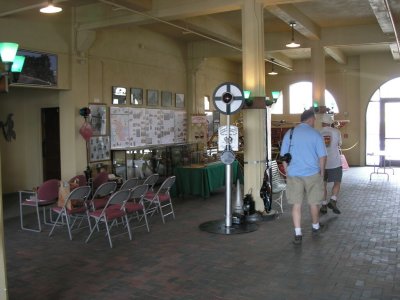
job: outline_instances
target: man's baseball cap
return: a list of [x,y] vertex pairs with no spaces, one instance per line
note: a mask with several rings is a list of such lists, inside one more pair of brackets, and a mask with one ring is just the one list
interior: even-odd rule
[[323,123],[331,125],[334,121],[334,119],[333,115],[325,113],[326,114],[323,114],[321,121]]

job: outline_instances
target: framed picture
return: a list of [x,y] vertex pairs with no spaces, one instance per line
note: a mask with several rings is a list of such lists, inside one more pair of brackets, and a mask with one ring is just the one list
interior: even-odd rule
[[158,92],[157,90],[148,90],[147,93],[147,105],[151,106],[155,106],[159,105]]
[[172,93],[167,91],[162,91],[161,94],[161,102],[162,106],[167,107],[171,107],[172,105]]
[[112,104],[120,105],[122,104],[126,104],[127,90],[125,87],[112,86]]
[[177,108],[183,108],[185,107],[184,98],[184,94],[178,94],[177,92],[175,99],[176,97],[175,102],[175,104]]
[[143,105],[143,89],[139,88],[131,88],[130,91],[130,95],[131,105]]
[[90,162],[102,161],[106,160],[110,160],[111,156],[110,155],[110,137],[108,136],[99,136],[95,137],[91,137],[89,141],[89,156]]
[[90,114],[89,120],[92,127],[94,137],[95,136],[102,135],[106,135],[107,133],[107,106],[104,104],[89,104]]

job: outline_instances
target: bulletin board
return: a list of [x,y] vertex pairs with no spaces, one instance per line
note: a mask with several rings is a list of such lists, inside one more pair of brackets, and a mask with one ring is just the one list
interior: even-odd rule
[[161,109],[135,108],[133,107],[110,107],[110,123],[111,149],[121,149],[133,147],[177,143],[186,142],[187,123],[186,112],[184,111]]

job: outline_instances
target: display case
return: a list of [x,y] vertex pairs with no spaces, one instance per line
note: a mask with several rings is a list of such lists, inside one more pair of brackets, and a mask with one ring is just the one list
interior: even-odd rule
[[154,173],[160,174],[160,181],[167,177],[173,175],[174,169],[178,166],[182,166],[200,162],[202,158],[201,155],[202,148],[201,144],[195,143],[186,143],[184,144],[173,144],[148,147],[149,146],[117,150],[112,150],[112,163],[113,173],[125,180],[131,178],[145,178]]

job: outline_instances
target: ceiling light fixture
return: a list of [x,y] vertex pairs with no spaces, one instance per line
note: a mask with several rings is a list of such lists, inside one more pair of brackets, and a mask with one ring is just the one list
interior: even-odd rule
[[273,76],[278,74],[274,69],[274,58],[272,58],[270,59],[272,67],[272,68],[270,72],[269,71],[268,75],[272,75]]
[[62,8],[53,5],[53,1],[51,0],[48,1],[48,6],[41,8],[39,12],[49,14],[61,12],[62,10]]
[[286,47],[291,48],[295,48],[300,47],[300,44],[296,43],[294,39],[294,27],[296,26],[296,22],[292,21],[288,24],[291,26],[292,36],[291,43],[287,44],[286,43]]

